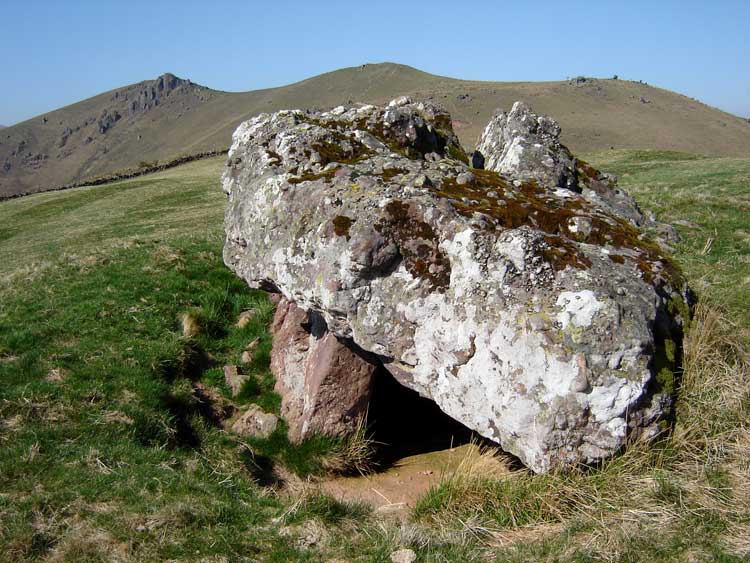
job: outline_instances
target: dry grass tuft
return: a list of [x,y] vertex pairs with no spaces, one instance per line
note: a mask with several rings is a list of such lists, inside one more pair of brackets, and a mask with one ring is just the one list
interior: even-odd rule
[[720,455],[742,432],[742,426],[749,421],[748,400],[750,396],[750,351],[748,345],[750,338],[747,331],[732,321],[719,308],[701,304],[696,308],[693,327],[685,338],[684,355],[684,369],[677,407],[677,422],[673,439],[681,448],[696,452],[705,451]]
[[511,457],[499,448],[481,445],[472,439],[467,448],[463,457],[449,478],[456,479],[497,478],[507,476],[510,472],[509,468],[512,463]]
[[132,546],[115,538],[108,531],[94,527],[87,521],[80,518],[76,515],[67,521],[58,543],[53,546],[44,560],[49,563],[60,563],[72,561],[132,561]]
[[338,500],[327,494],[318,486],[310,482],[299,482],[287,492],[288,499],[292,501],[283,513],[275,519],[276,523],[292,524],[311,519],[315,519],[324,524],[333,525],[344,525],[353,524],[369,515],[372,510],[371,506],[362,502],[351,502]]
[[728,477],[727,495],[722,499],[724,505],[719,507],[739,516],[729,522],[723,541],[727,550],[740,557],[750,558],[750,428],[744,427],[730,450],[729,459],[725,466]]
[[332,449],[326,453],[321,462],[324,469],[330,474],[355,474],[366,475],[376,470],[375,455],[377,443],[368,435],[364,416],[358,422],[354,432],[338,440]]
[[181,321],[183,337],[188,338],[186,339],[194,338],[202,332],[202,326],[199,315],[196,312],[192,311],[190,312],[186,312],[181,315]]

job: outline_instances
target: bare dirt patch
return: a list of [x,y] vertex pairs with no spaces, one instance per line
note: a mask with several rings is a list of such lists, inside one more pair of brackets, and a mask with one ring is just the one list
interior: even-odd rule
[[[325,479],[322,484],[322,489],[335,498],[345,501],[360,501],[373,505],[380,513],[393,513],[406,515],[409,509],[415,508],[417,499],[433,487],[437,486],[443,478],[456,472],[462,462],[478,447],[474,444],[465,444],[458,447],[418,454],[403,458],[393,463],[387,470],[369,475],[349,477],[333,477]],[[509,472],[506,459],[496,458],[498,472]]]

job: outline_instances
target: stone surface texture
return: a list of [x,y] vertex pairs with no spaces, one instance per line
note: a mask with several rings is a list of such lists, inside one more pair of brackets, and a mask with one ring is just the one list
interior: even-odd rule
[[224,379],[226,384],[230,390],[233,397],[236,397],[240,392],[243,386],[249,378],[248,375],[240,373],[239,367],[235,365],[226,365],[223,367]]
[[496,112],[480,137],[476,150],[484,157],[484,168],[524,181],[534,180],[543,186],[560,187],[576,190],[578,186],[575,157],[559,142],[561,130],[558,124],[551,118],[534,114],[528,106],[522,102],[516,102],[510,112]]
[[479,138],[476,152],[480,154],[485,168],[502,174],[516,183],[533,181],[543,186],[564,188],[578,192],[588,201],[600,209],[617,215],[625,219],[635,226],[650,230],[661,240],[667,243],[676,241],[679,237],[675,229],[669,225],[657,222],[654,218],[643,213],[632,196],[618,187],[616,176],[598,171],[585,162],[575,158],[559,139],[561,130],[558,124],[549,117],[536,115],[525,103],[516,102],[509,112],[496,112]]
[[343,344],[328,330],[322,317],[312,312],[307,312],[286,299],[282,299],[277,306],[271,329],[273,344],[271,355],[271,369],[277,380],[275,389],[282,397],[281,413],[289,426],[289,439],[296,442],[313,434],[342,435],[350,433],[356,429],[360,419],[365,418],[372,389],[372,382],[376,365],[366,360]]
[[232,425],[231,430],[238,435],[246,437],[263,438],[268,438],[276,429],[278,425],[278,419],[275,414],[265,412],[257,405],[251,404],[247,409]]
[[[598,171],[584,170],[556,140],[560,128],[551,120],[528,124],[518,103],[506,119],[547,144],[554,165],[540,169],[541,149],[510,150],[486,131],[481,146],[488,170],[472,169],[452,129],[450,115],[433,105],[400,98],[384,106],[341,107],[320,114],[292,110],[260,115],[237,127],[222,182],[227,198],[224,262],[251,286],[279,292],[336,337],[374,355],[404,385],[435,401],[444,412],[516,455],[538,473],[557,466],[596,461],[616,453],[634,434],[653,434],[669,406],[687,308],[685,280],[659,245],[644,236],[633,220],[603,197],[587,196],[580,188],[596,176],[601,192],[613,187]],[[284,385],[297,386],[296,397],[307,377],[298,370],[309,350],[295,356],[295,345],[308,346],[310,339],[301,333],[276,358],[284,355]],[[508,129],[490,124],[501,135]],[[511,146],[528,146],[510,139]]]

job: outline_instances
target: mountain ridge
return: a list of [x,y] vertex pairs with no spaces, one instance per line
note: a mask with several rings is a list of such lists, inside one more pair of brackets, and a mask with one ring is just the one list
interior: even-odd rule
[[471,149],[484,125],[497,108],[508,110],[515,100],[525,100],[536,112],[553,116],[563,126],[563,141],[575,152],[589,152],[617,147],[671,150],[717,155],[735,156],[750,155],[750,125],[747,121],[682,95],[634,81],[580,77],[565,81],[533,82],[472,81],[434,75],[408,66],[392,63],[376,63],[338,69],[284,86],[244,92],[222,92],[167,73],[158,77],[111,90],[3,129],[0,139],[0,197],[43,190],[124,169],[143,166],[189,154],[227,149],[234,129],[242,121],[260,113],[289,108],[317,109],[355,102],[382,103],[400,95],[428,99],[444,106],[451,112],[457,134],[466,147]]

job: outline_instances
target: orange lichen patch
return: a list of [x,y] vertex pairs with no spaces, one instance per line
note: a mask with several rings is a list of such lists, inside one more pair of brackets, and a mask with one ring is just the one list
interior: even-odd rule
[[595,168],[586,162],[580,159],[576,159],[576,170],[579,176],[579,180],[582,177],[590,181],[595,181],[600,179],[601,175],[600,171]]
[[680,286],[684,277],[681,271],[672,258],[655,242],[645,237],[645,235],[635,227],[623,219],[616,217],[609,217],[616,223],[612,225],[598,218],[592,217],[593,223],[596,229],[596,236],[590,237],[589,242],[603,246],[607,245],[616,249],[628,249],[638,253],[635,264],[647,282],[652,282],[658,272],[655,268],[657,263],[661,263],[663,278],[674,286]]
[[[403,141],[396,136],[392,128],[386,127],[382,119],[382,114],[375,113],[369,116],[363,116],[352,122],[333,119],[306,118],[307,122],[324,128],[342,135],[351,142],[359,143],[345,131],[352,129],[366,131],[384,144],[392,151],[411,158],[422,158],[426,151]],[[469,159],[461,145],[447,142],[453,133],[449,114],[439,114],[430,119],[423,115],[426,126],[430,128],[437,138],[437,147],[440,152],[444,152],[450,157],[468,164]]]
[[[338,133],[337,135],[345,138],[338,138],[339,142],[323,141],[311,144],[311,148],[317,152],[321,156],[322,160],[321,164],[325,165],[331,162],[335,162],[345,164],[351,164],[362,160],[372,155],[374,152],[353,138],[347,137]],[[346,141],[346,145],[351,146],[351,149],[346,149],[345,144],[340,141]]]
[[[641,232],[624,219],[604,212],[573,193],[568,198],[558,197],[534,181],[527,182],[518,187],[510,185],[497,173],[486,170],[471,170],[475,180],[459,185],[455,178],[444,179],[433,189],[439,196],[448,200],[457,212],[469,218],[481,213],[497,229],[512,229],[527,226],[542,232],[547,246],[539,250],[541,254],[558,272],[569,266],[582,270],[592,266],[581,243],[629,252],[610,254],[610,259],[617,264],[631,264],[648,283],[660,278],[674,285],[680,285],[683,277],[674,263],[657,244],[645,238]],[[413,275],[426,279],[438,287],[447,287],[451,268],[447,259],[438,248],[436,233],[416,215],[405,202],[393,202],[386,207],[386,216],[377,227],[399,245],[407,267]],[[354,163],[375,154],[355,138],[351,131],[355,129],[366,131],[386,144],[391,150],[412,158],[424,157],[419,148],[404,143],[391,128],[385,127],[381,114],[377,113],[351,121],[308,117],[306,122],[326,128],[336,141],[319,141],[310,147],[322,156],[322,162]],[[447,140],[453,135],[450,123],[439,115],[427,122],[438,139],[439,148],[449,156],[462,160],[467,159],[464,150]],[[600,172],[584,161],[578,160],[577,169],[580,180],[594,186],[606,187]],[[335,169],[317,173],[308,172],[288,181],[292,184],[322,179],[330,181],[335,173]],[[388,181],[408,171],[400,168],[390,168],[377,175]],[[347,236],[349,226],[340,219],[333,227],[338,236]],[[592,227],[583,232],[573,227],[584,217]]]
[[[484,214],[496,220],[496,226],[509,229],[528,225],[549,234],[568,234],[564,229],[569,219],[582,214],[583,207],[578,200],[565,201],[563,206],[558,198],[545,198],[546,191],[532,181],[518,188],[511,187],[496,173],[484,170],[474,170],[475,181],[469,184],[459,185],[454,178],[444,180],[437,190],[440,195],[449,199],[460,213],[470,216],[477,212]],[[498,196],[489,195],[493,190]]]
[[541,249],[540,253],[546,262],[553,266],[557,270],[563,270],[569,266],[578,269],[585,269],[591,266],[591,260],[582,253],[569,241],[559,236],[553,235],[546,235],[544,239],[548,246]]
[[324,119],[307,117],[305,122],[321,127],[344,137],[348,140],[358,142],[352,135],[345,133],[349,130],[359,130],[366,131],[387,145],[393,150],[402,148],[399,146],[391,147],[391,140],[389,140],[385,129],[379,120],[369,122],[367,117],[362,117],[353,122],[333,119]]

